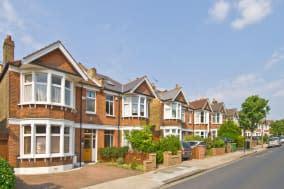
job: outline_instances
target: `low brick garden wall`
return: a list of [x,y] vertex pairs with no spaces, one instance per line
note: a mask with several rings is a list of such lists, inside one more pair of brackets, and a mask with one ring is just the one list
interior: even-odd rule
[[181,151],[179,151],[178,150],[177,155],[172,155],[172,152],[166,151],[167,152],[163,152],[163,165],[166,166],[171,166],[175,165],[180,164],[182,160]]
[[126,153],[124,161],[127,164],[131,164],[129,163],[135,162],[139,164],[144,164],[142,163],[146,160],[148,160],[149,156],[149,154],[145,153],[133,152],[130,152]]
[[221,148],[212,148],[212,155],[214,156],[221,155],[225,154],[225,147]]
[[155,170],[157,166],[156,165],[156,153],[151,153],[149,154],[149,158],[148,160],[144,160],[143,163],[144,172],[146,172],[150,171]]
[[192,159],[204,159],[205,157],[206,151],[205,147],[201,146],[198,146],[192,149]]

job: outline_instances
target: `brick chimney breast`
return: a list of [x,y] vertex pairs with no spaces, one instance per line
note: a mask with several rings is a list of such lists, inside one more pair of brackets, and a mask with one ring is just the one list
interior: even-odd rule
[[11,35],[7,35],[4,41],[3,46],[3,68],[7,62],[13,62],[14,60],[14,46],[15,48],[14,41],[12,39]]

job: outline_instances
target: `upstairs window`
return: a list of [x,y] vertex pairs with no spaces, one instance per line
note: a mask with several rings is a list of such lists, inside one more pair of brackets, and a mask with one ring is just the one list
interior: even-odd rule
[[113,116],[114,114],[114,96],[108,95],[106,95],[106,115]]
[[36,101],[43,102],[47,101],[47,74],[45,73],[36,73],[35,76],[36,77],[35,82],[36,80],[35,87],[35,91]]
[[32,74],[28,74],[24,75],[24,101],[27,102],[31,102],[32,100],[32,79],[33,81],[32,77]]
[[67,80],[65,80],[65,104],[70,106],[71,104],[71,82]]
[[92,90],[87,90],[86,101],[86,111],[91,113],[95,113],[96,111],[96,92]]
[[33,72],[31,73],[23,74],[22,78],[22,84],[21,91],[22,89],[21,103],[26,104],[30,103],[41,104],[51,104],[65,106],[69,106],[69,107],[74,105],[72,97],[74,95],[74,91],[72,88],[72,82],[66,79],[65,76],[61,76],[49,73],[39,72]]
[[60,76],[52,75],[52,81],[51,96],[52,102],[59,103],[60,103],[61,99],[61,86],[62,78]]
[[142,96],[128,96],[123,98],[123,116],[126,117],[147,117],[147,108],[146,103],[147,105],[147,101],[146,97]]
[[203,111],[201,112],[200,113],[200,123],[205,123],[205,112]]
[[164,104],[164,119],[180,119],[181,121],[182,117],[182,108],[181,104],[176,102],[171,102],[173,103],[168,103]]

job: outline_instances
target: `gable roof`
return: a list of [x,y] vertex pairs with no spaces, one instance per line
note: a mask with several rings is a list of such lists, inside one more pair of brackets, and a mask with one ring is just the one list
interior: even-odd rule
[[223,109],[225,114],[226,110],[223,102],[219,102],[215,101],[216,102],[213,101],[211,105],[213,112],[222,112],[222,108]]
[[104,79],[104,87],[107,91],[108,90],[115,92],[121,93],[122,91],[122,84],[119,82],[113,79],[108,76],[102,74],[98,74],[98,72],[96,75],[98,79]]
[[30,54],[24,57],[23,58],[22,62],[23,64],[27,64],[32,62],[37,59],[57,49],[60,50],[67,59],[78,73],[84,80],[88,80],[88,78],[87,76],[79,66],[76,61],[60,41],[59,40],[57,41],[52,43]]
[[202,98],[204,99],[200,99],[193,101],[189,102],[190,106],[194,108],[192,109],[199,110],[204,110],[208,104],[210,111],[213,111],[211,106],[210,105],[208,98]]
[[232,108],[230,109],[226,109],[226,115],[229,117],[238,116],[238,112],[236,108]]
[[176,99],[180,93],[182,94],[185,99],[186,104],[188,102],[186,98],[186,96],[181,87],[176,87],[176,88],[169,90],[161,91],[157,90],[158,97],[163,101],[168,101],[168,100],[172,101],[176,101]]
[[148,76],[143,76],[139,78],[137,78],[134,80],[122,85],[122,93],[134,93],[137,88],[142,84],[144,83],[142,82],[146,82],[149,88],[154,96],[155,97],[157,97],[157,95],[149,81],[147,77]]

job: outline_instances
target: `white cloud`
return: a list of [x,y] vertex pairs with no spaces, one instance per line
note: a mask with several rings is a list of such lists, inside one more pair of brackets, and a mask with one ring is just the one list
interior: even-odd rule
[[224,101],[227,108],[235,107],[239,108],[242,103],[248,96],[255,95],[259,95],[264,98],[269,99],[271,108],[271,118],[279,118],[283,115],[280,115],[281,112],[277,112],[284,106],[283,96],[284,98],[284,88],[283,90],[284,83],[284,79],[280,78],[273,80],[267,80],[261,75],[253,73],[246,74],[241,74],[230,80],[224,81],[219,82],[216,87],[210,88],[203,93],[203,95],[195,95],[191,93],[195,98],[204,97],[215,98],[219,100]]
[[247,26],[261,21],[269,15],[272,11],[271,4],[272,4],[272,0],[239,0],[239,2],[237,4],[237,9],[240,15],[241,16],[233,21],[232,20],[231,26],[236,29],[242,29]]
[[284,48],[281,48],[279,49],[274,52],[273,53],[271,56],[271,57],[267,62],[265,65],[265,70],[267,70],[274,66],[275,65],[281,63],[279,62],[284,62]]
[[25,46],[32,47],[33,49],[37,49],[41,46],[29,33],[26,29],[24,20],[18,15],[16,10],[13,5],[11,0],[1,0],[0,3],[0,33],[5,35],[8,34],[12,34],[17,36]]
[[210,17],[211,18],[216,21],[222,21],[226,19],[228,15],[230,8],[231,7],[229,2],[223,0],[219,0],[217,1],[216,1],[214,5],[208,10],[208,13]]

